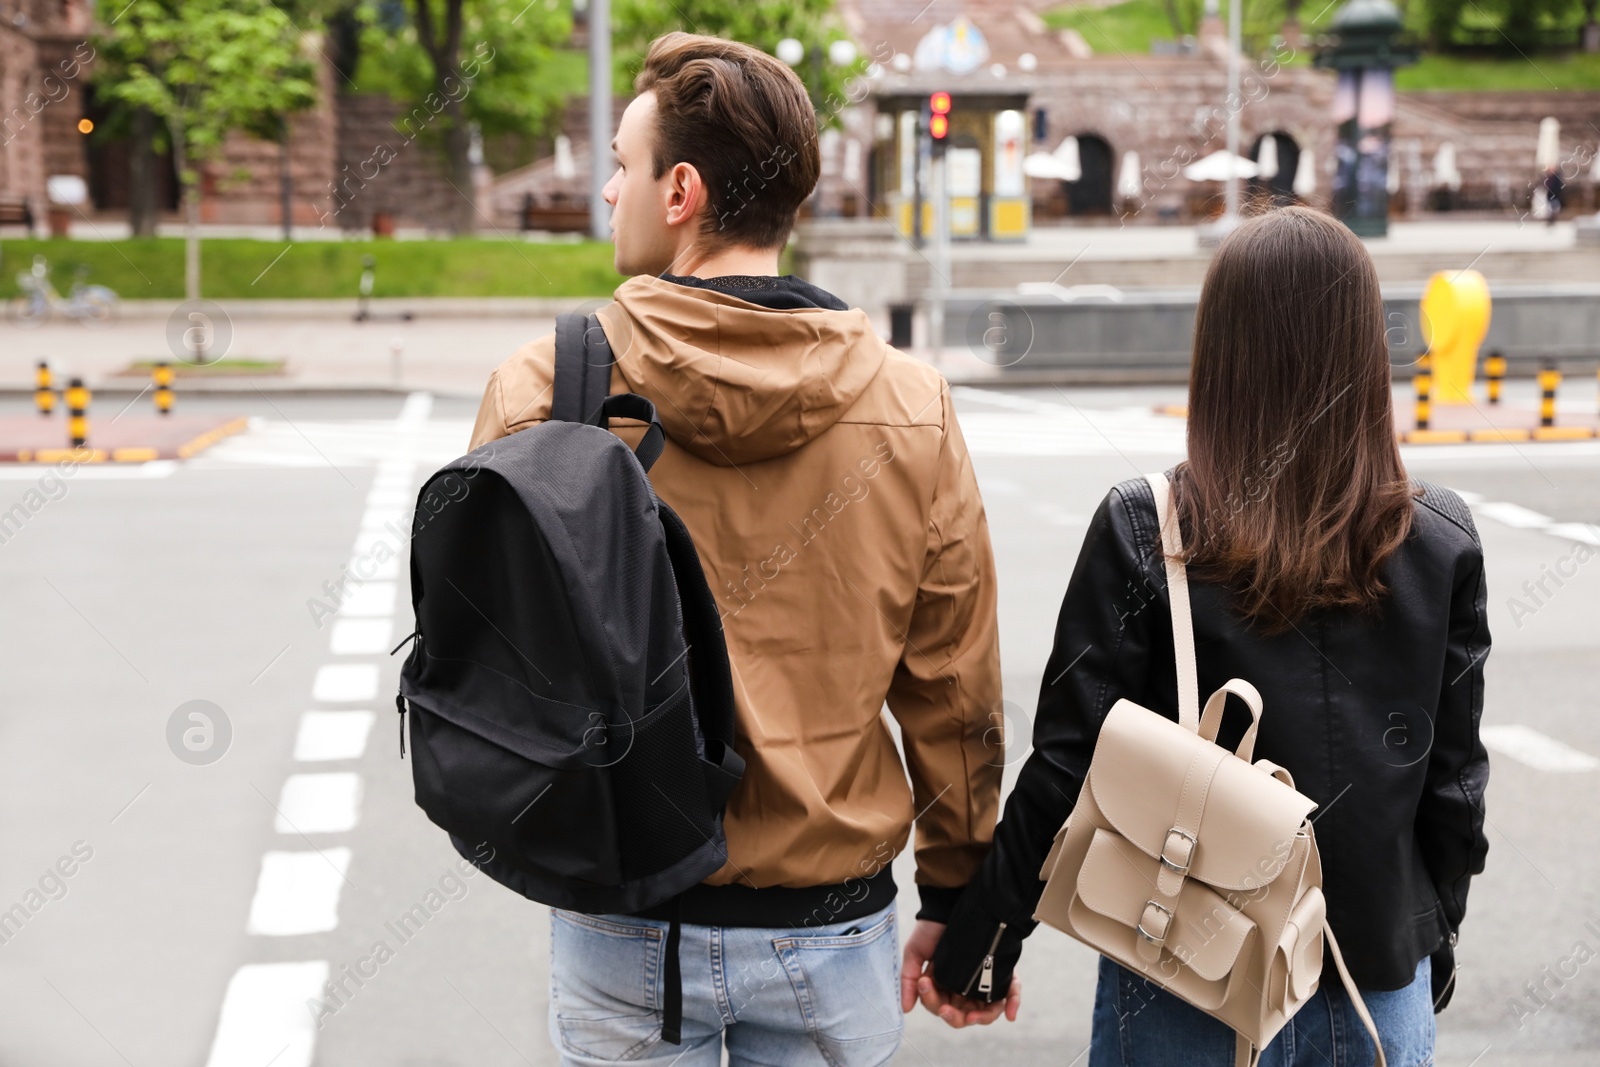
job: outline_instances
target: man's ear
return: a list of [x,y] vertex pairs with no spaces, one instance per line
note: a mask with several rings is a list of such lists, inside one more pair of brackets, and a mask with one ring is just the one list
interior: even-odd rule
[[667,176],[665,221],[670,226],[692,221],[708,201],[706,186],[695,166],[685,162],[676,163]]

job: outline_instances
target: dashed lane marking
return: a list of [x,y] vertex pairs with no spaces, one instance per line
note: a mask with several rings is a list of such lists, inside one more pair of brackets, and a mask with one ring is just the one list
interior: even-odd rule
[[320,996],[330,973],[327,961],[250,964],[242,967],[231,977],[224,997],[219,1022],[206,1067],[273,1067],[311,1067],[315,1040],[315,1022],[305,1003]]
[[274,826],[276,832],[288,834],[334,833],[352,830],[358,824],[362,791],[362,778],[354,772],[295,773],[286,779],[281,791]]
[[351,655],[385,653],[392,649],[393,624],[391,618],[351,619],[338,619],[333,622],[330,640],[330,651],[336,655]]
[[300,852],[270,851],[263,854],[257,886],[250,909],[246,932],[256,935],[287,936],[330,931],[338,926],[337,910],[344,878],[351,860],[351,850],[342,846],[323,850]]
[[363,755],[375,718],[373,711],[332,711],[310,710],[302,714],[295,742],[294,759],[298,762],[321,762],[358,759]]
[[373,664],[326,664],[318,669],[313,685],[312,696],[316,702],[332,702],[369,701],[375,699],[378,689],[378,667]]

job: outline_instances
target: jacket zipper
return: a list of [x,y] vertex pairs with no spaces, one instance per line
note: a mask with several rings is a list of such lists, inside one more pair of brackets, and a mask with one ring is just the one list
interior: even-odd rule
[[970,995],[975,982],[978,992],[986,996],[992,992],[995,953],[1007,927],[1007,922],[1001,922],[998,927],[978,970],[963,991],[963,996]]

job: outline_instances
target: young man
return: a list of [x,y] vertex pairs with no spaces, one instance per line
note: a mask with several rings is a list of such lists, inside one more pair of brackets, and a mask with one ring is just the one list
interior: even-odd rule
[[[989,848],[1000,788],[1000,682],[992,553],[979,491],[944,381],[932,369],[885,346],[863,312],[795,276],[778,277],[778,255],[819,171],[816,118],[801,82],[778,60],[740,43],[674,32],[653,43],[613,144],[619,166],[607,185],[619,272],[632,276],[598,314],[616,358],[611,391],[640,393],[655,403],[669,439],[650,479],[691,530],[722,613],[737,702],[738,749],[748,767],[726,810],[727,864],[681,899],[682,1046],[663,1041],[663,962],[668,913],[597,917],[557,911],[552,918],[551,1035],[567,1065],[632,1062],[720,1067],[724,1039],[732,1064],[866,1066],[890,1059],[946,912]],[[555,346],[548,336],[522,347],[490,378],[473,435],[473,447],[549,418]],[[915,817],[919,922],[909,939],[902,987],[891,862],[906,844]],[[905,765],[881,712],[885,701],[901,728]]]

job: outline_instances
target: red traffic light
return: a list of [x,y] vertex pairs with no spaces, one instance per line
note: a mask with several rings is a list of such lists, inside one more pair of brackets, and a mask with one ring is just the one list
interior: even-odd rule
[[930,95],[930,109],[936,115],[947,115],[951,109],[951,97],[948,92],[940,91]]
[[936,113],[930,117],[929,131],[932,138],[939,140],[946,138],[949,127],[949,117],[945,114]]

